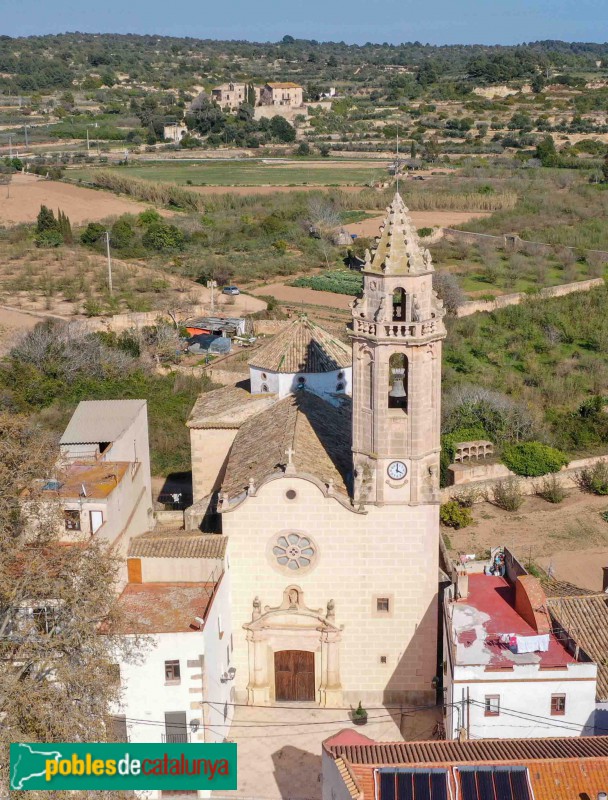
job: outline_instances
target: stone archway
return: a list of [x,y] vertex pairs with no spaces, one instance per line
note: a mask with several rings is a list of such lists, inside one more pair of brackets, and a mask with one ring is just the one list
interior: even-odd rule
[[[335,625],[335,611],[332,599],[327,604],[327,610],[308,608],[305,604],[302,589],[294,584],[284,590],[282,603],[276,607],[265,606],[263,610],[259,598],[255,598],[253,604],[252,621],[243,626],[247,632],[249,658],[248,705],[271,704],[277,700],[275,676],[275,665],[279,662],[282,673],[292,668],[297,672],[299,668],[292,665],[307,663],[306,674],[314,673],[314,700],[322,706],[342,706],[342,700],[339,663],[339,645],[342,630]],[[310,659],[303,655],[279,657],[277,662],[275,654],[283,652],[314,654]]]

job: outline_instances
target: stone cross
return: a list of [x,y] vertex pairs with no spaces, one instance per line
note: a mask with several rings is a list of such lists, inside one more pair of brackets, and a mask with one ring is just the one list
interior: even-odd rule
[[286,449],[285,454],[287,455],[288,459],[288,465],[292,465],[293,461],[292,460],[294,454],[295,456],[295,450],[290,446]]

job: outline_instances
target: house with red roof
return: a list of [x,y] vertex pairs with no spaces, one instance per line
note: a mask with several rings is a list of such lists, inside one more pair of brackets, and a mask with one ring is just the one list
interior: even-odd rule
[[493,738],[567,736],[571,737],[594,734],[594,725],[597,667],[589,655],[560,629],[554,628],[544,590],[537,578],[530,574],[507,549],[497,548],[488,562],[471,561],[460,564],[455,570],[453,585],[445,592],[443,610],[443,681],[446,738]]

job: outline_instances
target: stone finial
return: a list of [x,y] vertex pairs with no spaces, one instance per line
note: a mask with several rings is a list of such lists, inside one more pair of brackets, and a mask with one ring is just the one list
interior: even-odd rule
[[329,495],[333,495],[334,491],[334,480],[335,479],[331,478],[330,479],[327,486],[327,494]]
[[335,619],[335,603],[333,599],[330,599],[327,604],[327,610],[326,617],[328,620],[333,622]]
[[248,489],[248,495],[253,495],[255,492],[255,482],[252,476],[249,478]]
[[256,596],[253,601],[252,621],[259,619],[261,615],[261,602],[258,596]]

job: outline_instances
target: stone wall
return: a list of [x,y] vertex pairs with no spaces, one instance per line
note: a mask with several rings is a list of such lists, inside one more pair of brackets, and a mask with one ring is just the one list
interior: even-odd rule
[[[131,312],[105,317],[99,317],[83,320],[70,321],[68,325],[75,330],[90,332],[105,331],[112,331],[117,333],[135,328],[136,329],[155,325],[159,318],[172,322],[171,318],[167,313],[160,310],[146,312]],[[209,314],[209,306],[204,304],[190,306],[179,314],[180,318],[189,318]]]
[[[523,493],[527,495],[534,495],[543,478],[525,478],[517,476],[504,465],[496,462],[484,465],[483,462],[468,462],[464,464],[456,464],[450,465],[449,469],[453,476],[457,476],[457,480],[453,485],[443,488],[440,492],[441,502],[444,503],[453,498],[458,496],[459,491],[478,490],[480,495],[476,502],[483,502],[486,491],[491,491],[498,481],[509,477],[518,478]],[[575,478],[578,471],[608,458],[608,454],[575,460],[556,474],[565,488],[573,488],[577,486]]]
[[491,312],[508,306],[517,305],[526,300],[543,300],[567,295],[576,292],[588,291],[596,287],[603,286],[605,282],[603,278],[598,278],[543,288],[537,294],[516,293],[499,296],[493,300],[485,301],[471,301],[463,303],[457,310],[457,317],[464,317],[479,312]]

